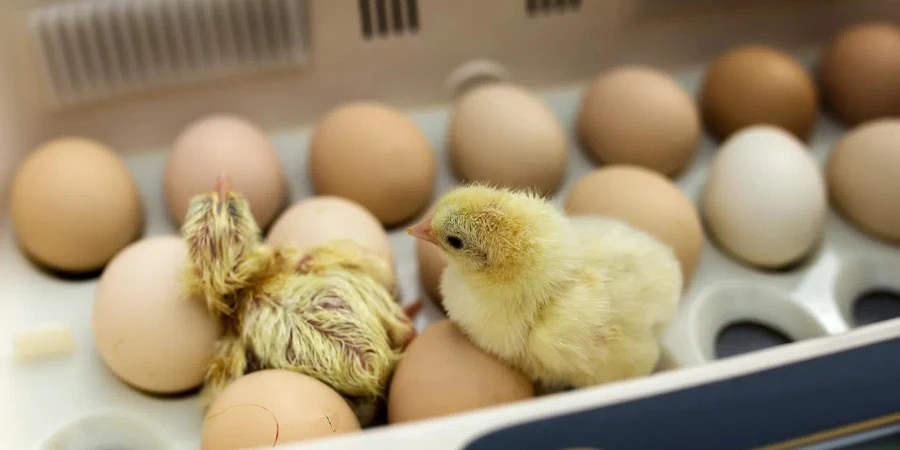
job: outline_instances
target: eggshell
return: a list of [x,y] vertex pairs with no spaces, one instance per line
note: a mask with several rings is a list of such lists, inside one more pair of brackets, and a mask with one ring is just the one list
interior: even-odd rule
[[875,237],[900,244],[900,168],[900,119],[879,119],[862,124],[844,135],[837,143],[829,155],[826,173],[830,193],[837,210],[852,223],[865,232]]
[[786,53],[767,47],[750,46],[734,49],[721,56],[711,65],[701,86],[700,101],[704,121],[714,135],[723,140],[740,129],[753,125],[774,125],[786,129],[802,140],[807,139],[818,117],[819,98],[816,85],[806,69]]
[[440,290],[440,283],[442,274],[447,265],[447,259],[438,247],[421,239],[415,239],[415,254],[418,267],[418,274],[420,285],[430,300],[443,310],[443,299]]
[[388,421],[392,424],[422,420],[511,403],[529,398],[534,396],[532,384],[528,378],[475,347],[450,320],[446,319],[428,326],[408,347],[396,370],[390,386],[388,402]]
[[194,195],[211,191],[219,174],[224,172],[228,175],[234,190],[241,193],[248,199],[253,217],[261,228],[266,229],[287,201],[287,187],[284,174],[277,154],[267,136],[255,125],[243,118],[227,115],[215,115],[200,119],[188,125],[177,138],[165,166],[163,182],[167,208],[172,219],[179,226],[183,223],[190,200]]
[[110,148],[94,140],[76,137],[67,137],[49,141],[29,154],[15,173],[10,192],[10,210],[17,240],[23,251],[37,262],[51,269],[66,272],[91,272],[103,268],[114,255],[141,235],[143,224],[143,205],[137,185],[126,165]]
[[187,260],[187,248],[177,236],[157,236],[138,241],[120,252],[108,265],[101,276],[95,292],[92,323],[95,345],[103,360],[112,372],[128,384],[145,391],[165,394],[183,392],[197,387],[202,383],[214,350],[214,345],[221,333],[220,325],[208,313],[203,299],[198,296],[185,296],[178,272]]
[[488,182],[495,185],[521,189],[528,188],[549,194],[558,187],[563,178],[568,160],[567,137],[562,127],[552,111],[538,98],[531,93],[519,87],[503,83],[488,83],[472,88],[459,98],[453,110],[448,128],[448,153],[452,167],[461,179],[471,182]]
[[897,80],[900,79],[900,28],[891,23],[883,22],[853,24],[841,30],[823,51],[818,67],[818,76],[824,99],[830,110],[844,122],[853,125],[875,118],[900,115],[900,85]]
[[816,162],[802,142],[782,129],[772,126],[761,125],[749,127],[736,133],[722,144],[712,161],[702,200],[702,210],[711,233],[722,248],[733,256],[750,264],[768,268],[781,268],[797,262],[809,254],[821,239],[827,211],[827,195],[824,179]]
[[344,197],[357,202],[369,210],[386,226],[394,226],[405,222],[416,216],[429,203],[434,190],[437,172],[437,162],[432,148],[423,132],[409,119],[397,111],[385,105],[369,102],[359,102],[342,105],[327,113],[315,127],[310,143],[308,168],[316,194]]
[[286,210],[274,223],[267,237],[267,242],[271,245],[289,245],[302,250],[323,244],[333,239],[350,239],[382,255],[391,265],[395,264],[394,253],[387,234],[383,227],[373,214],[357,203],[343,198],[331,196],[319,196],[306,199],[296,203]]
[[248,374],[234,381],[220,394],[209,408],[204,419],[201,435],[200,450],[231,450],[270,447],[283,444],[320,439],[360,431],[360,425],[352,410],[340,395],[323,383],[311,377],[286,370],[263,370]]
[[692,97],[667,74],[650,68],[626,66],[614,69],[599,76],[591,83],[583,95],[577,121],[578,135],[583,146],[596,161],[609,164],[628,164],[642,166],[670,176],[680,173],[690,161],[694,154],[702,132],[699,109]]
[[703,230],[699,213],[693,203],[672,181],[655,171],[633,165],[611,165],[593,171],[577,181],[568,194],[565,203],[565,211],[571,216],[594,214],[615,217],[651,234],[672,247],[681,264],[684,281],[690,280],[699,260],[703,245]]

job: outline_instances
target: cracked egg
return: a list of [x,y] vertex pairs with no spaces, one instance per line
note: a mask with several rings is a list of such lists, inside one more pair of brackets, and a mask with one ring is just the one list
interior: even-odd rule
[[248,374],[236,380],[223,391],[208,409],[202,427],[201,450],[225,450],[268,447],[329,437],[360,430],[360,425],[350,407],[340,395],[323,383],[311,377],[287,370],[263,370]]

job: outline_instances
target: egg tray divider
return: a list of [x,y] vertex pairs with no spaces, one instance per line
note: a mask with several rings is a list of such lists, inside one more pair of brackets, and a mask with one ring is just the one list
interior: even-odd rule
[[[133,432],[109,434],[119,439],[145,432],[173,448],[197,448],[202,417],[195,395],[163,399],[142,394],[123,384],[106,369],[94,348],[90,326],[91,306],[96,280],[63,280],[38,271],[17,250],[8,217],[2,219],[0,240],[6,250],[0,253],[0,272],[4,277],[0,290],[0,326],[12,330],[27,322],[61,321],[73,327],[77,346],[74,355],[11,367],[8,357],[2,359],[0,370],[11,375],[9,401],[0,402],[0,420],[9,430],[0,433],[8,448],[30,448],[39,443],[70,442],[73,450],[90,450],[73,437],[73,426],[104,430],[104,425]],[[900,251],[864,235],[830,211],[822,244],[805,262],[786,272],[768,272],[752,269],[728,257],[706,236],[700,261],[677,314],[666,333],[660,371],[703,365],[715,359],[713,348],[718,331],[739,320],[762,323],[798,341],[840,334],[854,327],[851,315],[852,300],[860,293],[876,287],[900,291]],[[166,215],[161,186],[165,150],[129,156],[125,160],[139,184],[145,204],[146,222],[145,237],[178,232]],[[571,155],[564,183],[554,200],[561,203],[574,182],[596,167],[578,147],[573,127],[584,84],[538,93],[568,131]],[[313,195],[304,175],[309,128],[272,136],[287,175],[293,201]],[[411,119],[423,130],[438,153],[440,163],[436,197],[458,183],[446,163],[443,144],[450,110],[442,108],[407,111]],[[400,227],[390,230],[390,239],[397,256],[398,274],[406,302],[419,293],[413,238]],[[705,180],[709,164],[718,144],[705,134],[690,166],[674,181],[696,203]],[[808,144],[821,168],[830,149],[846,129],[822,115]],[[409,436],[448,429],[453,421],[464,422],[491,410],[403,428]],[[695,96],[705,68],[698,67],[673,74],[682,86]],[[416,322],[420,330],[443,315],[428,301]],[[432,448],[456,448],[468,433],[460,433],[453,439],[430,444]],[[615,398],[616,389],[601,388],[592,394],[595,400]],[[113,420],[109,410],[133,414],[134,420]],[[126,441],[123,448],[134,450],[154,448]],[[798,57],[808,65],[816,58],[812,51]],[[562,397],[538,400],[562,407]],[[570,405],[585,404],[585,398],[573,398]],[[393,448],[417,448],[412,440],[408,445]],[[653,383],[655,375],[637,383]],[[515,405],[499,409],[514,413]]]

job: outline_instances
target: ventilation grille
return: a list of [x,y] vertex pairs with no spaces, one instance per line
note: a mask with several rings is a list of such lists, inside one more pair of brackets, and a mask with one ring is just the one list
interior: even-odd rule
[[778,1],[784,3],[784,0],[681,0],[677,1],[667,0],[638,0],[633,4],[636,11],[652,11],[656,12],[677,11],[682,11],[700,8],[716,8],[720,9],[733,7],[752,6],[764,6],[768,4],[772,4]]
[[401,35],[405,33],[416,33],[419,29],[419,15],[418,0],[358,0],[358,6],[362,37],[367,40],[378,38],[385,38],[395,35]]
[[307,17],[306,0],[91,0],[57,4],[33,11],[30,15],[30,31],[45,76],[52,103],[59,107],[98,100],[125,93],[295,65],[303,64],[307,56]]
[[530,16],[534,16],[556,14],[579,10],[581,6],[581,0],[526,0],[525,4],[527,14]]

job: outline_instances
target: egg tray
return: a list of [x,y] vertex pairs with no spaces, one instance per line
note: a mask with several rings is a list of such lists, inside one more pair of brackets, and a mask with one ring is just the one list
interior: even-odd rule
[[[36,269],[17,249],[8,217],[0,225],[4,250],[0,255],[0,298],[0,328],[13,331],[33,324],[57,320],[72,327],[76,344],[74,354],[20,365],[3,356],[0,369],[10,377],[8,400],[1,403],[0,448],[62,448],[74,450],[96,449],[100,442],[126,450],[159,449],[162,442],[170,448],[198,448],[203,415],[196,394],[174,397],[152,397],[126,386],[105,367],[94,347],[91,326],[91,306],[97,279],[63,279]],[[900,251],[864,235],[833,212],[829,211],[823,242],[810,257],[791,269],[777,272],[756,270],[730,258],[706,236],[700,261],[676,315],[665,336],[665,352],[659,371],[701,365],[716,359],[716,339],[722,329],[739,321],[762,324],[798,341],[845,332],[855,326],[851,311],[856,297],[869,289],[882,288],[900,292]],[[161,185],[166,149],[126,157],[126,161],[140,187],[145,204],[147,236],[177,233],[166,212]],[[554,200],[561,203],[574,182],[596,167],[577,146],[574,125],[584,84],[538,93],[569,132],[571,156],[564,183]],[[313,195],[306,176],[306,151],[311,129],[306,128],[271,136],[288,178],[293,201]],[[436,196],[457,185],[443,152],[450,109],[446,108],[407,111],[408,115],[426,134],[441,160]],[[399,278],[405,302],[418,297],[420,292],[413,240],[402,227],[390,230],[390,239],[397,258]],[[717,143],[705,135],[690,166],[674,180],[696,205]],[[845,128],[822,115],[808,144],[820,167]],[[674,73],[678,82],[695,96],[705,68],[700,66]],[[420,330],[443,315],[428,301],[415,323]],[[815,59],[815,51],[796,56],[809,66]],[[446,443],[434,448],[455,448]]]

